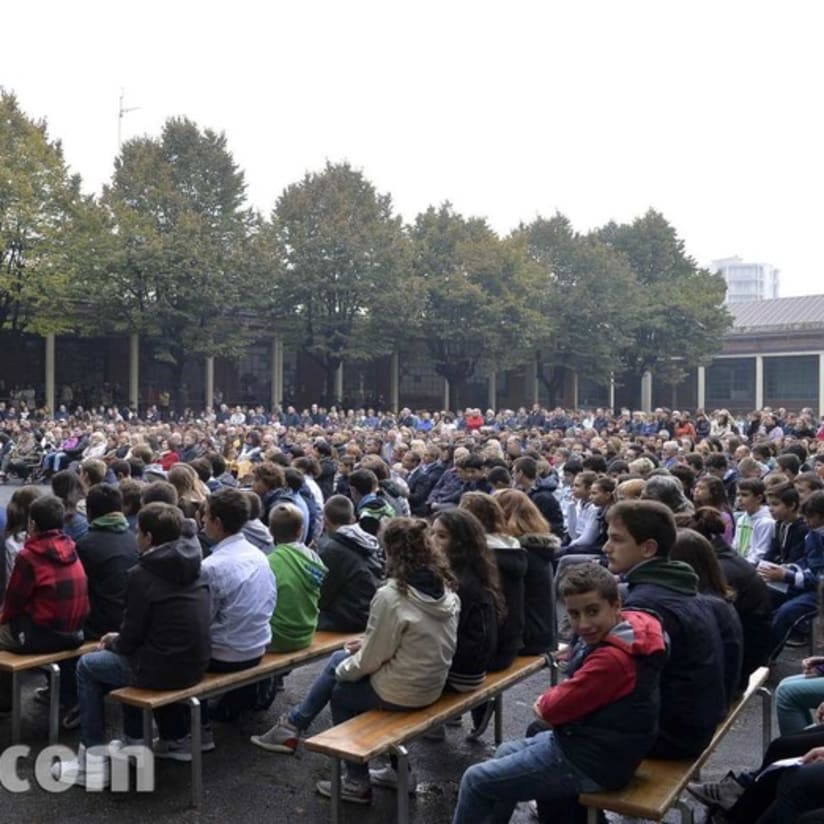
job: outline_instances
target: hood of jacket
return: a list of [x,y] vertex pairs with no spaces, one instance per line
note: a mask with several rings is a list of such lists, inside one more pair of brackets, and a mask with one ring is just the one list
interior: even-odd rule
[[664,633],[660,620],[650,613],[631,610],[622,610],[621,615],[623,620],[617,624],[601,642],[606,643],[620,648],[632,655],[650,655],[655,653],[662,652],[666,649],[666,642]]
[[664,558],[653,558],[638,565],[629,571],[626,577],[630,586],[642,584],[654,584],[687,595],[695,595],[698,591],[698,577],[690,565],[684,562],[671,560]]
[[141,555],[138,563],[149,571],[173,584],[184,585],[193,583],[200,575],[202,555],[194,520],[186,519],[183,534],[176,540],[160,545]]
[[554,492],[558,486],[558,479],[557,474],[554,469],[550,474],[545,477],[537,477],[531,488],[535,491],[547,491]]
[[[408,583],[405,597],[414,602],[418,608],[432,618],[439,621],[447,621],[460,612],[460,602],[458,596],[450,590],[445,588],[432,572],[428,570],[418,570],[412,577]],[[390,582],[397,588],[397,581]]]
[[273,539],[270,532],[259,519],[255,518],[246,522],[241,530],[244,537],[250,543],[268,554],[274,547]]
[[502,576],[508,579],[516,579],[525,577],[528,565],[528,558],[527,553],[521,546],[517,539],[508,536],[494,535],[487,535],[487,544],[495,552],[495,559]]
[[542,557],[550,559],[554,558],[554,551],[559,548],[561,544],[560,540],[557,536],[550,534],[543,534],[531,533],[523,535],[518,539],[521,547],[528,552],[536,552]]
[[76,553],[74,541],[60,530],[49,530],[27,538],[24,545],[25,549],[54,563],[62,565],[68,565],[74,563],[78,557]]
[[381,578],[383,574],[383,564],[382,551],[377,538],[365,530],[358,524],[340,526],[332,537],[363,557],[366,561],[368,566]]
[[112,512],[95,519],[89,523],[90,530],[97,530],[106,531],[114,533],[124,533],[130,528],[126,516],[121,512]]

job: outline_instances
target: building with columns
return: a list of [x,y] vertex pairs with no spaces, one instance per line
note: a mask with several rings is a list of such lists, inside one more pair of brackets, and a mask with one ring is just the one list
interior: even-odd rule
[[[186,366],[183,385],[175,387],[172,366],[154,360],[151,347],[137,337],[79,338],[71,336],[24,337],[0,364],[1,397],[7,397],[12,387],[34,386],[39,399],[53,409],[61,402],[63,386],[73,387],[76,402],[99,406],[101,386],[114,403],[138,403],[142,407],[154,402],[161,391],[171,392],[173,407],[199,409],[218,400],[233,404],[292,405],[303,407],[328,397],[342,398],[346,406],[449,408],[468,406],[499,408],[551,402],[533,364],[478,376],[462,388],[459,397],[432,368],[423,345],[406,342],[395,353],[366,362],[343,363],[332,386],[326,387],[323,373],[308,356],[289,347],[278,333],[268,333],[236,360],[221,358],[192,359]],[[811,407],[824,414],[824,295],[732,303],[733,329],[725,336],[721,350],[707,365],[689,371],[675,386],[649,375],[617,375],[607,386],[570,371],[555,402],[570,408],[603,406],[651,409],[658,406],[746,411],[765,406],[794,408]]]

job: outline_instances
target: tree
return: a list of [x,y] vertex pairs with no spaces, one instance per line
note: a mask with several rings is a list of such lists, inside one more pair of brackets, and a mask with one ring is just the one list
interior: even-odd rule
[[327,391],[331,395],[336,369],[346,360],[367,360],[392,351],[395,341],[390,331],[397,333],[399,316],[403,316],[409,283],[402,280],[407,256],[407,244],[400,218],[394,214],[390,195],[379,194],[363,174],[347,164],[327,164],[322,172],[307,174],[302,180],[287,187],[276,203],[267,233],[271,256],[271,266],[277,289],[273,310],[294,316],[293,332],[300,347],[325,370]]
[[650,210],[644,216],[624,225],[608,224],[597,233],[599,238],[617,252],[622,254],[638,280],[643,308],[631,342],[624,348],[623,355],[629,367],[639,374],[647,370],[663,374],[665,370],[672,383],[674,361],[680,370],[689,369],[706,362],[721,348],[722,338],[731,325],[731,317],[723,304],[726,287],[722,276],[701,268],[686,254],[683,241],[660,213]]
[[75,240],[94,224],[94,202],[80,193],[80,178],[69,173],[59,141],[50,141],[45,121],[33,121],[22,112],[14,95],[0,90],[0,252],[2,256],[0,272],[0,328],[19,334],[26,331],[41,333],[65,331],[73,326],[73,317],[66,304],[72,296],[72,278],[77,262],[73,253]]
[[538,298],[530,307],[543,318],[534,325],[537,330],[535,347],[538,376],[548,392],[551,404],[555,403],[569,369],[604,383],[623,368],[622,350],[631,340],[639,311],[636,279],[624,258],[595,236],[583,236],[575,232],[566,216],[557,214],[550,219],[538,218],[527,226],[521,226],[515,234],[526,238],[530,255],[542,268],[543,287],[538,292]]
[[527,310],[537,287],[537,269],[528,258],[526,244],[521,238],[500,239],[482,218],[463,218],[446,202],[438,209],[431,207],[417,217],[410,231],[413,243],[413,269],[421,296],[417,326],[426,343],[436,371],[447,380],[453,393],[452,406],[457,407],[457,397],[463,385],[483,366],[488,370],[509,368],[521,362],[532,344],[534,315]]
[[202,131],[187,118],[168,119],[159,139],[144,137],[128,141],[117,159],[112,183],[104,189],[103,198],[114,232],[113,248],[103,278],[94,273],[87,285],[98,314],[114,329],[145,334],[153,343],[157,359],[172,363],[179,386],[187,360],[196,356],[238,356],[255,336],[251,297],[260,293],[248,242],[258,223],[254,214],[245,207],[245,179],[228,150],[225,136],[208,129]]

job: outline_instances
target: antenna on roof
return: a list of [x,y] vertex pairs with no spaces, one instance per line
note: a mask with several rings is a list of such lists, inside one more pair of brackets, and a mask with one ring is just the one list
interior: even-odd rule
[[118,141],[118,154],[122,144],[122,123],[124,114],[138,110],[141,107],[133,107],[125,108],[124,105],[125,90],[121,87],[121,92],[119,100],[118,119],[118,131],[117,135]]

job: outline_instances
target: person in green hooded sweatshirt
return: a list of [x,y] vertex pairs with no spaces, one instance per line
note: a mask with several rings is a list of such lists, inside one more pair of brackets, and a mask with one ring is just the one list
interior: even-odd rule
[[318,603],[321,586],[327,570],[318,554],[300,541],[303,531],[303,513],[292,503],[281,503],[272,508],[269,519],[269,527],[275,547],[268,557],[269,563],[276,580],[276,604],[271,618],[272,638],[268,648],[271,652],[287,652],[302,649],[309,646],[315,632],[319,615]]
[[[661,676],[661,705],[658,738],[649,756],[670,759],[693,758],[702,752],[709,743],[719,722],[726,716],[728,700],[725,678],[727,671],[722,643],[722,631],[709,597],[698,593],[698,577],[688,564],[670,560],[669,555],[676,539],[676,526],[672,512],[662,503],[650,500],[625,500],[611,507],[607,515],[608,531],[604,549],[610,571],[624,576],[628,587],[628,594],[623,603],[625,609],[641,609],[654,612],[661,620],[670,642],[670,655]],[[736,656],[740,662],[740,648]]]

